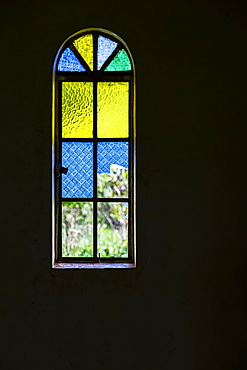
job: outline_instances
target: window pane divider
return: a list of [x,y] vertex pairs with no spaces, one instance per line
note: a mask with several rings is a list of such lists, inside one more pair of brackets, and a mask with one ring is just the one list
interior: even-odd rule
[[61,198],[61,201],[64,202],[130,202],[130,198],[96,198],[92,197],[94,198]]
[[[97,81],[93,81],[93,143],[94,141],[93,148],[93,192],[94,196],[93,203],[93,255],[95,259],[97,257],[98,233],[98,227],[97,223],[98,215],[97,216],[98,210],[96,198],[97,196],[97,140],[96,142],[97,136]],[[93,36],[93,53],[94,57],[93,62],[93,70],[95,71],[97,67],[97,38],[95,34]]]
[[62,138],[61,141],[64,142],[99,142],[129,142],[130,140],[130,138]]
[[123,82],[130,81],[133,76],[133,72],[127,72],[129,71],[123,72],[107,72],[95,71],[94,71],[87,72],[59,72],[56,77],[58,81],[68,81],[79,82],[84,81],[91,82],[96,81],[103,82],[101,81]]

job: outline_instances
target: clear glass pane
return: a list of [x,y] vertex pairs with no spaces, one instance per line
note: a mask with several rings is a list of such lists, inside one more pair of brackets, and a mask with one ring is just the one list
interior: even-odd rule
[[79,52],[91,70],[93,70],[93,36],[92,34],[88,34],[88,35],[83,36],[75,40],[73,44]]
[[93,198],[93,143],[79,142],[62,142],[62,166],[68,168],[67,174],[62,174],[62,198]]
[[109,39],[102,36],[99,36],[98,39],[98,54],[97,69],[99,70],[107,59],[112,53],[115,49],[117,45],[117,43]]
[[62,257],[93,257],[93,204],[89,202],[62,202]]
[[129,115],[129,82],[98,82],[98,104],[97,108],[98,114],[98,138],[124,138],[128,137],[128,133],[129,129],[128,125]]
[[105,71],[130,71],[131,69],[131,64],[128,56],[125,50],[121,49],[118,53],[108,66],[106,67]]
[[122,197],[127,198],[128,196],[128,142],[99,142],[97,149],[97,196],[105,198],[112,198],[116,197],[118,198]]
[[92,138],[93,134],[93,82],[63,82],[62,85],[62,138]]
[[82,72],[86,71],[86,70],[80,63],[70,48],[67,48],[62,54],[59,61],[58,67],[58,71],[63,71],[78,72]]
[[98,244],[97,253],[102,257],[117,257],[128,258],[128,203],[122,202],[123,203],[113,202],[98,202]]

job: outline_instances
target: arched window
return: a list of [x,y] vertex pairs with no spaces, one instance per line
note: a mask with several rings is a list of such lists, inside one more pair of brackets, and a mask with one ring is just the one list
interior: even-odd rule
[[68,38],[60,48],[55,59],[53,71],[53,268],[116,268],[135,267],[135,72],[133,59],[127,46],[121,38],[111,32],[101,29],[90,28],[79,32]]

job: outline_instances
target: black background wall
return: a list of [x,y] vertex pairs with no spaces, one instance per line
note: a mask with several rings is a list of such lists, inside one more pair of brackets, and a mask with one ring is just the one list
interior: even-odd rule
[[[247,369],[246,282],[246,144],[247,22],[247,3],[243,1],[204,0],[128,1],[43,0],[39,1],[11,1],[2,3],[0,16],[1,34],[1,110],[1,269],[1,369],[105,369],[228,370]],[[136,270],[95,271],[59,271],[51,269],[51,71],[54,58],[61,43],[72,33],[87,27],[101,27],[115,32],[125,40],[133,54],[137,70],[137,170],[137,210],[138,266]]]

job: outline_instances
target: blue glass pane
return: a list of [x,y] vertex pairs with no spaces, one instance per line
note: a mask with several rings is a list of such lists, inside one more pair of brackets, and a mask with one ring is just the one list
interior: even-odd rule
[[115,49],[117,45],[117,43],[107,38],[100,36],[98,38],[98,56],[97,69],[99,70],[107,59],[112,53]]
[[98,143],[98,154],[97,152],[98,158],[98,166],[97,170],[98,174],[105,173],[110,173],[110,166],[112,165],[116,165],[121,166],[128,170],[128,142],[102,142]]
[[89,198],[93,197],[93,143],[77,142],[62,142],[62,167],[68,167],[68,171],[67,174],[62,174],[62,198]]
[[63,53],[59,61],[58,67],[58,71],[62,71],[79,72],[83,72],[87,70],[81,65],[79,61],[74,54],[70,49],[71,48],[67,48]]

